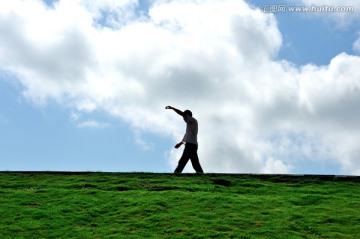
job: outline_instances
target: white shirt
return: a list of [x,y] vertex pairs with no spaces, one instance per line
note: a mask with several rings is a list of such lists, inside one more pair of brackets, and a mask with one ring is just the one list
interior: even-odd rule
[[197,144],[198,144],[197,140],[198,128],[198,123],[196,119],[192,117],[185,114],[184,117],[185,122],[187,123],[186,132],[183,138],[182,142]]

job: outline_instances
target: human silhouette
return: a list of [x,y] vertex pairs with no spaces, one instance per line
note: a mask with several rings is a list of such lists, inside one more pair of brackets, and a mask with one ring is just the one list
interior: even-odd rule
[[198,173],[203,173],[203,170],[200,164],[197,152],[198,148],[197,136],[198,132],[198,123],[196,119],[192,117],[192,112],[189,110],[182,111],[171,106],[166,106],[165,109],[171,109],[181,116],[182,116],[187,125],[185,134],[181,142],[175,145],[175,148],[179,148],[183,144],[185,144],[185,148],[176,168],[174,173],[181,173],[189,160],[190,158],[194,170]]

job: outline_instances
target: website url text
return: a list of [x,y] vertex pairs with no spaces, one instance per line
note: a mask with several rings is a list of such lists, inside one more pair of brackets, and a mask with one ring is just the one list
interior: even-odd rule
[[315,5],[309,6],[290,6],[278,4],[270,4],[266,5],[262,5],[261,10],[265,13],[279,13],[292,12],[296,13],[298,12],[319,13],[350,13],[355,11],[355,7],[353,6],[337,6],[323,5],[319,6]]

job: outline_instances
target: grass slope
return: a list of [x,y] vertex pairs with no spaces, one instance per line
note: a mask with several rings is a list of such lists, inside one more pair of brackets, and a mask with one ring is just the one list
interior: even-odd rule
[[197,175],[185,174],[181,175],[137,173],[28,173],[1,172],[0,177],[0,238],[287,238],[359,238],[360,226],[360,177],[261,175],[231,175],[213,174]]

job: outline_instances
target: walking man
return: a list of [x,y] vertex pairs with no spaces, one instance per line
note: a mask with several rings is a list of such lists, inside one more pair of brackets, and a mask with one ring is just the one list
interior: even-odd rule
[[185,148],[181,157],[178,163],[178,165],[174,172],[175,173],[181,173],[189,160],[190,158],[194,170],[198,173],[204,173],[200,164],[197,152],[198,148],[197,136],[198,132],[198,123],[196,119],[192,117],[192,112],[189,110],[182,111],[171,106],[166,106],[165,110],[166,109],[171,109],[181,116],[182,116],[187,125],[185,134],[181,142],[175,145],[175,148],[179,148],[183,144],[185,144]]

